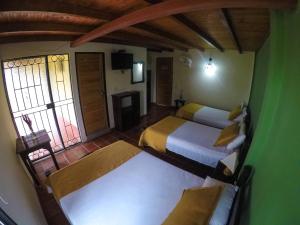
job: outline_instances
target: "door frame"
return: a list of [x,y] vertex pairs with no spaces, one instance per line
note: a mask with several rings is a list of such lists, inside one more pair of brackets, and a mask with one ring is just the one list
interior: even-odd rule
[[[108,130],[110,130],[110,123],[109,119],[108,102],[107,94],[106,79],[106,68],[105,64],[106,62],[105,57],[105,53],[103,52],[74,52],[75,58],[75,65],[77,84],[77,88],[79,99],[79,103],[81,110],[80,109],[83,122],[83,126],[84,128],[85,134],[87,141],[94,138],[94,133],[90,139],[87,135],[84,120],[82,109],[81,100],[81,96],[79,88],[79,81],[77,67],[77,63],[76,56],[79,54],[101,54],[103,57],[103,75],[105,95],[106,103],[105,105],[106,109],[106,118],[108,126]],[[95,133],[95,137],[99,136],[98,135],[98,133],[101,135],[102,132],[99,132]],[[106,133],[106,131],[103,131],[103,133]]]
[[156,97],[155,100],[157,105],[166,106],[168,105],[166,105],[158,104],[157,101],[158,84],[157,73],[157,60],[161,58],[171,58],[172,60],[172,76],[171,89],[172,87],[171,96],[170,105],[168,106],[172,106],[173,104],[172,99],[173,101],[173,90],[174,74],[174,58],[170,56],[171,57],[166,56],[164,57],[158,57],[156,58],[155,67],[155,85],[156,85],[155,89],[155,93]]
[[[49,72],[48,67],[48,56],[53,55],[68,55],[68,63],[70,79],[71,92],[74,106],[74,111],[76,120],[78,127],[79,135],[82,143],[82,135],[80,131],[75,103],[74,91],[75,89],[72,81],[71,68],[71,62],[70,53],[52,53],[54,54],[48,53],[50,54],[35,55],[25,56],[6,59],[2,59],[1,62],[1,68],[3,84],[7,102],[11,118],[18,138],[21,138],[21,136],[16,125],[12,110],[11,103],[10,104],[8,93],[7,86],[5,78],[5,73],[4,68],[3,66],[5,61],[10,61],[26,59],[31,58],[40,58],[44,57],[45,59],[45,70],[47,82],[47,86],[49,91],[49,96],[51,103],[49,104],[54,104],[53,98],[53,94],[51,89],[51,85]],[[61,150],[55,151],[55,153],[60,152],[69,148],[70,147],[65,147],[65,146],[60,129],[55,108],[55,107],[51,108],[48,109],[52,109],[53,113],[54,121],[56,125],[58,134],[61,140],[61,143],[63,147]],[[34,161],[39,160],[45,157],[48,157],[48,155],[37,159],[32,161]]]

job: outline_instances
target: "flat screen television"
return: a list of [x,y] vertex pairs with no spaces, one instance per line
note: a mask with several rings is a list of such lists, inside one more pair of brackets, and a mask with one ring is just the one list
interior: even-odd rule
[[111,53],[111,60],[112,70],[118,70],[131,69],[133,65],[133,54],[118,52],[116,53]]

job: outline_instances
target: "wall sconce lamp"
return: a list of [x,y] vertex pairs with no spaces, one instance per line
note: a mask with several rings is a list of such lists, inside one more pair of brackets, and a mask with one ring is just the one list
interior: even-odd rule
[[213,60],[210,56],[208,63],[207,63],[204,68],[205,70],[205,74],[210,77],[213,77],[215,75],[217,68],[213,62]]

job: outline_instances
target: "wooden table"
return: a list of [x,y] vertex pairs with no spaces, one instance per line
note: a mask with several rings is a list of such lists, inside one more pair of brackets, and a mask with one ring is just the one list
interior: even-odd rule
[[59,167],[55,157],[54,153],[50,144],[51,140],[48,134],[45,130],[41,130],[41,131],[36,132],[36,138],[32,135],[24,136],[20,138],[17,138],[16,143],[16,153],[20,155],[26,167],[33,179],[36,185],[39,185],[39,181],[37,177],[37,173],[29,157],[29,154],[40,149],[44,149],[48,150],[51,156],[53,161],[56,168],[57,169],[59,169]]
[[185,104],[186,101],[183,99],[176,99],[174,100],[176,109],[178,109]]

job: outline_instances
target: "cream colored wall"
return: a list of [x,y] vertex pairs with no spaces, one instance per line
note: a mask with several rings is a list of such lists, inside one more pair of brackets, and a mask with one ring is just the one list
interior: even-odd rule
[[[179,97],[181,89],[183,91],[183,97],[189,102],[197,102],[214,107],[222,109],[229,110],[242,102],[248,102],[250,94],[254,63],[255,52],[245,52],[241,54],[233,50],[227,50],[223,53],[216,50],[206,50],[204,53],[194,49],[187,52],[176,51],[174,52],[154,53],[152,52],[148,53],[148,64],[152,71],[153,80],[152,83],[152,101],[155,102],[156,97],[155,93],[156,57],[173,57],[173,100]],[[214,77],[208,77],[204,72],[204,66],[207,62],[210,56],[213,58],[213,61],[218,68]],[[191,69],[180,61],[181,56],[187,56],[192,59],[192,64]]]
[[[135,90],[140,91],[141,97],[141,115],[146,114],[146,83],[142,83],[131,85],[131,74],[130,70],[126,70],[124,74],[117,70],[111,70],[111,58],[110,56],[111,52],[122,49],[129,53],[134,53],[134,61],[144,61],[146,66],[147,58],[147,53],[145,48],[121,45],[116,45],[100,43],[88,43],[76,48],[70,48],[70,42],[30,42],[26,43],[20,43],[0,45],[0,59],[8,59],[29,56],[34,56],[39,55],[68,53],[70,57],[70,71],[73,90],[73,94],[80,132],[83,140],[85,140],[85,135],[80,108],[79,98],[77,85],[75,59],[75,52],[105,52],[105,62],[106,78],[107,96],[110,126],[114,128],[114,123],[112,103],[112,94],[126,91]],[[148,71],[146,67],[144,71]],[[145,81],[146,79],[146,72],[145,74]]]
[[13,125],[11,121],[7,105],[2,79],[2,75],[1,73],[0,86],[0,122],[1,126],[0,133],[0,196],[9,203],[7,205],[0,201],[0,206],[17,224],[28,225],[42,225],[47,224],[44,217],[31,181],[22,167],[15,153],[15,138],[16,136]]

